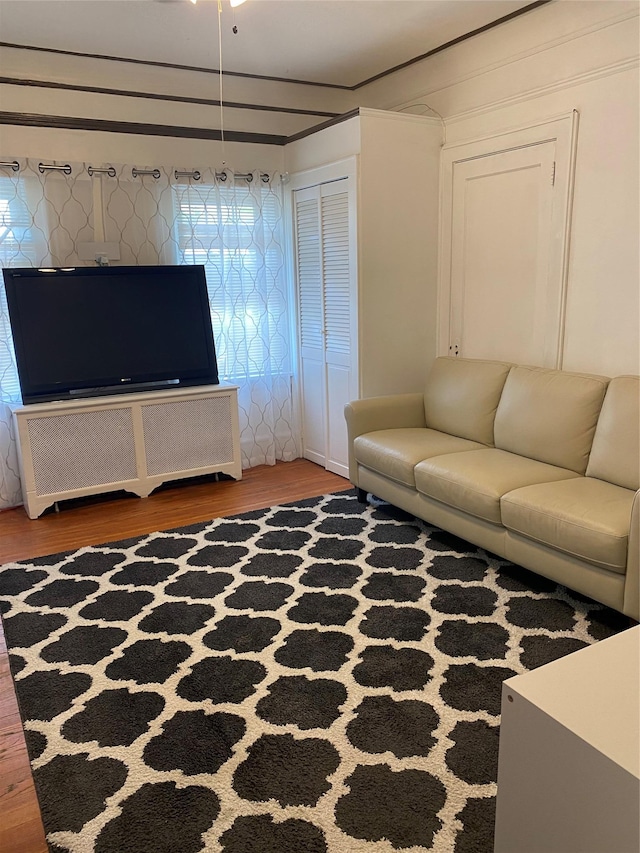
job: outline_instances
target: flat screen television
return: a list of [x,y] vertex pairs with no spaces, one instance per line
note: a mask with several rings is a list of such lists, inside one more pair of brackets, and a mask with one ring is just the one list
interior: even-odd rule
[[28,404],[147,390],[156,390],[198,385],[219,384],[218,369],[203,265],[160,266],[117,266],[38,269],[34,268],[4,268],[3,273],[23,403]]

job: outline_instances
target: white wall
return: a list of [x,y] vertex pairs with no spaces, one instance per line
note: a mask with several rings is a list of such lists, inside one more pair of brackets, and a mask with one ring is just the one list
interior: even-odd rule
[[218,141],[92,131],[0,125],[0,157],[27,157],[86,162],[97,166],[112,163],[124,163],[144,167],[165,165],[192,168],[207,166],[222,168],[224,162],[232,170],[242,172],[255,169],[270,171],[282,171],[284,160],[283,147],[278,145],[264,145],[226,142],[224,146]]
[[[204,71],[171,68],[5,47],[0,45],[0,77],[33,81],[43,86],[0,83],[0,99],[2,111],[213,129],[219,129],[221,124],[220,107],[210,103],[190,103],[187,99],[219,100],[219,75]],[[247,104],[246,108],[224,106],[223,123],[228,130],[285,136],[294,134],[353,108],[358,104],[356,94],[335,88],[225,75],[223,97],[224,104]],[[105,91],[81,91],[79,87],[91,87]],[[72,88],[51,88],[51,83]],[[134,96],[137,92],[156,97]]]
[[[575,109],[580,113],[569,268],[564,357],[564,368],[608,374],[640,371],[640,322],[638,248],[639,143],[638,4],[635,0],[557,0],[351,93],[278,83],[234,80],[227,87],[227,99],[343,112],[359,105],[427,114],[430,106],[445,118],[447,144],[524,126]],[[231,168],[300,171],[359,151],[360,135],[350,137],[345,123],[287,146],[226,143],[224,154],[220,143],[203,140],[0,125],[0,154],[150,165],[169,163],[191,167],[228,164]],[[216,98],[216,86],[211,74],[138,67],[100,61],[0,49],[1,73],[104,85],[107,67],[110,86]],[[3,109],[42,110],[49,113],[217,127],[216,108],[157,101],[42,90],[28,93],[24,87],[0,87]],[[241,115],[229,111],[229,127],[266,132],[294,132],[299,123],[281,115],[282,124],[264,111]],[[433,240],[432,225],[425,220],[424,241]],[[399,180],[402,161],[390,164]],[[379,156],[391,160],[381,139]]]
[[420,391],[424,388],[427,372],[436,354],[436,324],[438,201],[439,162],[442,131],[439,120],[387,112],[362,110],[360,119],[362,140],[359,175],[359,262],[361,351],[368,367],[361,388],[363,396],[375,396],[393,389],[399,392]]
[[361,396],[368,397],[387,393],[423,390],[428,369],[436,354],[438,194],[440,148],[442,141],[442,126],[439,119],[363,108],[357,116],[285,146],[285,170],[292,174],[308,174],[318,167],[356,156],[358,173],[357,208],[358,255],[358,302],[359,387]]
[[361,146],[360,127],[360,121],[348,120],[324,129],[306,137],[286,145],[284,153],[284,169],[291,174],[304,171],[338,161],[350,156],[359,154]]
[[[639,144],[638,3],[559,0],[467,41],[369,87],[365,99],[379,106],[407,109],[412,104],[428,104],[445,118],[447,144],[489,136],[504,129],[523,127],[576,109],[580,116],[578,134],[563,368],[611,375],[640,372],[639,199]],[[426,109],[416,105],[416,113]]]

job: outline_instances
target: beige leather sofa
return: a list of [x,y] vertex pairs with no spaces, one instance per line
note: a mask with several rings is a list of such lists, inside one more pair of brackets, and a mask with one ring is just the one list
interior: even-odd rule
[[350,402],[345,409],[349,438],[350,478],[364,501],[368,492],[464,539],[637,619],[640,615],[639,553],[640,515],[640,378],[636,376],[605,377],[488,361],[445,357],[436,359],[424,392],[372,398]]

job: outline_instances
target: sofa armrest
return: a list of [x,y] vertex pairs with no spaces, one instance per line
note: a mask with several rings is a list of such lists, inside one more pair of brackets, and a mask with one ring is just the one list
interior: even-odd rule
[[344,412],[347,425],[349,456],[349,473],[351,482],[358,487],[357,466],[353,451],[353,441],[360,435],[377,430],[400,428],[426,428],[424,396],[421,392],[404,394],[380,396],[352,401],[345,406]]
[[624,595],[623,612],[637,621],[640,621],[640,490],[636,492],[632,508],[628,550],[627,566]]

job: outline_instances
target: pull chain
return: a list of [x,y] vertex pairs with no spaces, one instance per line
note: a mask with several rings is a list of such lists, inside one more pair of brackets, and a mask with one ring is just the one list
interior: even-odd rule
[[222,147],[222,166],[226,167],[225,141],[224,134],[223,90],[222,48],[222,0],[218,0],[218,37],[219,59],[219,91],[220,113],[220,127]]

